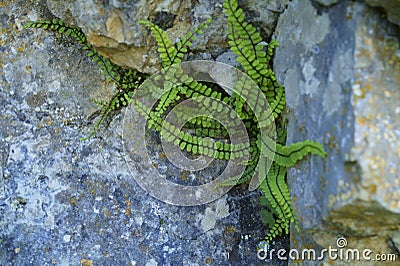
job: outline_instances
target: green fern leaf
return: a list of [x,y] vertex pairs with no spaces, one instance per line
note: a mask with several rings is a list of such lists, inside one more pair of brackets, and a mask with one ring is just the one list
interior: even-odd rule
[[175,46],[172,45],[171,41],[166,34],[161,28],[149,21],[141,20],[138,22],[148,27],[152,32],[156,40],[156,42],[158,46],[158,51],[162,60],[162,65],[163,67],[167,67],[173,64],[174,63],[174,59],[177,54],[177,50],[176,50]]

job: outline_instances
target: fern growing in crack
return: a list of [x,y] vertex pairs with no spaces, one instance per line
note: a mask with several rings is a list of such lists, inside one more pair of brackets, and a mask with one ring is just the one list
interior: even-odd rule
[[[275,40],[266,45],[255,27],[245,21],[244,11],[238,6],[237,0],[225,0],[223,6],[228,19],[228,43],[245,73],[261,90],[248,90],[248,97],[265,106],[269,105],[271,112],[266,112],[260,117],[256,117],[239,92],[249,86],[245,79],[239,80],[236,84],[237,93],[228,94],[215,85],[197,81],[173,66],[185,59],[185,55],[198,35],[212,23],[210,19],[201,24],[177,42],[172,42],[161,28],[147,20],[138,22],[146,27],[154,34],[163,68],[169,73],[171,89],[162,95],[154,108],[150,110],[144,105],[136,104],[140,112],[146,115],[147,127],[157,129],[165,140],[192,154],[201,155],[223,160],[239,159],[247,167],[242,175],[233,177],[219,184],[219,186],[240,184],[250,181],[256,173],[259,177],[260,188],[263,193],[260,203],[271,211],[262,211],[262,216],[269,225],[269,232],[265,239],[269,242],[282,233],[288,233],[291,223],[298,229],[298,222],[295,214],[286,180],[286,169],[293,166],[306,155],[313,154],[325,157],[325,151],[322,145],[311,140],[307,140],[286,146],[286,121],[284,113],[286,108],[285,89],[277,81],[270,64],[275,48],[279,45]],[[60,20],[54,19],[26,23],[25,28],[41,28],[54,31],[74,38],[97,64],[108,78],[116,84],[117,92],[108,100],[93,101],[100,107],[98,119],[89,135],[81,140],[89,139],[97,132],[101,125],[112,113],[125,107],[129,104],[137,89],[147,77],[147,75],[131,69],[122,68],[100,54],[88,41],[80,28],[67,25]],[[180,110],[181,116],[188,121],[182,129],[165,120],[168,111],[186,98],[202,104],[201,110],[204,114],[217,112],[229,118],[238,117],[243,123],[250,140],[233,144],[228,141],[229,134],[220,123],[206,116],[190,117],[190,110],[184,109]],[[263,138],[262,130],[268,127],[272,120],[275,125],[277,136],[273,143]],[[240,132],[239,126],[233,122],[228,126]],[[267,162],[273,162],[268,172]],[[249,152],[251,157],[245,157]],[[232,108],[225,108],[226,104]]]
[[[276,41],[271,41],[267,46],[265,51],[265,46],[260,35],[252,25],[244,21],[245,16],[243,11],[238,5],[237,0],[224,0],[224,7],[228,18],[229,36],[228,34],[230,48],[237,56],[237,60],[243,67],[246,73],[254,80],[265,95],[269,104],[276,122],[277,137],[276,149],[271,167],[261,183],[260,187],[267,202],[272,209],[272,214],[273,220],[269,219],[270,225],[269,232],[265,240],[269,242],[282,233],[288,234],[291,222],[298,230],[298,222],[292,206],[289,190],[286,183],[286,167],[294,166],[298,161],[308,154],[315,154],[321,156],[325,156],[325,151],[322,145],[316,142],[309,140],[304,141],[285,146],[286,136],[286,127],[284,118],[282,113],[285,109],[286,104],[284,88],[278,84],[274,73],[270,67],[270,63],[275,47],[279,45]],[[261,145],[257,144],[258,151],[252,161],[269,159],[261,157],[260,146]],[[251,170],[240,179],[239,182],[250,179],[252,175]],[[254,163],[248,166],[249,171],[253,168]],[[258,143],[262,142],[262,139],[258,139]]]

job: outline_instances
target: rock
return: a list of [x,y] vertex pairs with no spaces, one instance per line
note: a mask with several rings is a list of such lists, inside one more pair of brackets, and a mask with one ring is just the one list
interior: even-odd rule
[[[95,45],[102,54],[106,56],[119,65],[137,69],[142,72],[153,73],[157,71],[160,67],[158,54],[156,52],[154,38],[150,31],[143,26],[139,24],[139,20],[149,20],[158,25],[162,28],[167,31],[169,37],[174,40],[178,37],[183,36],[200,23],[222,11],[221,5],[208,2],[202,3],[196,2],[175,0],[161,1],[155,1],[151,3],[137,1],[133,2],[117,1],[108,2],[88,1],[73,1],[67,2],[55,0],[48,1],[49,8],[53,14],[66,21],[73,19],[76,24],[87,34],[89,41]],[[206,42],[204,38],[200,38],[197,44],[196,49],[204,51]],[[212,27],[210,35],[219,36],[215,34],[215,30],[222,26],[221,22]],[[219,37],[225,40],[226,34]],[[193,10],[195,16],[191,15],[191,10]]]
[[366,0],[366,4],[367,2],[370,6],[377,7],[382,7],[386,11],[388,18],[389,21],[400,26],[400,1],[398,0],[379,0],[381,1],[375,0]]
[[[171,206],[149,196],[133,179],[132,175],[140,176],[149,166],[139,161],[136,168],[130,172],[123,156],[121,115],[116,116],[109,128],[102,128],[97,137],[85,142],[78,141],[90,131],[87,117],[98,109],[89,99],[102,99],[115,93],[114,87],[71,39],[40,30],[22,30],[22,25],[27,21],[56,16],[83,29],[91,43],[117,64],[153,74],[160,69],[154,38],[138,21],[142,19],[151,20],[165,30],[173,41],[212,16],[214,22],[195,43],[187,59],[212,59],[234,65],[234,56],[228,51],[226,18],[222,14],[222,1],[73,1],[39,0],[31,2],[8,2],[0,5],[1,42],[0,77],[0,152],[0,260],[17,265],[30,261],[35,264],[99,264],[166,265],[241,264],[258,265],[256,246],[268,230],[261,225],[260,208],[257,191],[250,193],[241,187],[215,202],[203,206],[187,207]],[[365,2],[335,1],[254,1],[241,2],[250,22],[256,24],[266,42],[272,36],[281,42],[273,62],[278,79],[286,88],[288,106],[290,110],[287,143],[310,139],[323,143],[328,151],[327,158],[310,157],[287,171],[296,212],[300,220],[301,232],[292,231],[291,244],[295,249],[339,247],[371,249],[376,253],[399,255],[400,181],[398,176],[399,154],[399,54],[398,29],[383,18],[378,9],[369,7]],[[196,181],[196,176],[172,167],[161,152],[159,139],[150,133],[147,139],[153,161],[160,171],[180,182]],[[382,6],[387,6],[388,20],[396,23],[396,6],[388,6],[389,1],[381,1]],[[287,238],[280,238],[271,248],[287,248]],[[284,265],[287,261],[266,261],[274,265]],[[222,165],[214,165],[213,171],[222,169]],[[325,263],[337,263],[325,257]]]
[[[398,244],[391,240],[399,237],[394,233],[399,230],[400,206],[400,183],[397,166],[400,162],[400,145],[398,141],[400,134],[399,110],[398,105],[400,98],[400,76],[398,29],[382,18],[376,9],[372,9],[363,3],[341,2],[322,10],[318,10],[308,1],[291,1],[279,19],[275,37],[282,43],[275,56],[274,65],[278,78],[286,87],[287,101],[290,112],[287,143],[310,139],[324,143],[328,153],[326,158],[314,158],[302,162],[289,170],[288,177],[294,202],[302,230],[300,234],[293,231],[291,243],[293,248],[299,249],[312,247],[318,250],[330,246],[337,248],[336,240],[340,235],[347,238],[349,248],[369,248],[376,252],[398,254]],[[379,238],[379,244],[372,244],[375,238]]]
[[[245,188],[237,188],[216,202],[196,207],[182,207],[169,205],[150,196],[135,182],[123,156],[122,133],[122,115],[117,115],[108,128],[102,128],[95,138],[82,142],[78,139],[87,135],[93,125],[88,117],[98,109],[90,99],[105,99],[115,93],[115,86],[103,76],[95,63],[69,38],[40,29],[26,30],[21,27],[28,21],[53,17],[48,10],[68,23],[81,26],[92,42],[115,61],[122,65],[153,72],[159,69],[159,62],[154,41],[149,32],[137,23],[138,19],[151,19],[167,29],[173,40],[213,14],[216,23],[199,39],[191,56],[195,58],[214,58],[226,53],[226,20],[221,14],[221,4],[210,1],[157,1],[148,5],[142,1],[17,1],[0,4],[0,23],[2,30],[0,37],[0,104],[0,260],[2,265],[22,265],[28,263],[39,265],[55,264],[66,265],[126,265],[148,265],[260,264],[257,255],[257,244],[268,232],[261,222],[259,196],[257,191],[250,193]],[[195,175],[172,168],[160,151],[160,141],[149,133],[149,142],[154,162],[162,171],[181,182],[197,181]],[[277,239],[274,248],[288,248],[288,237]],[[256,17],[260,27],[273,29],[273,25],[264,25],[262,17]],[[270,1],[268,6],[274,10],[280,6]],[[140,164],[136,171],[149,166]],[[271,12],[261,10],[261,15]],[[210,170],[205,176],[210,177]]]
[[[166,31],[171,40],[184,36],[200,23],[209,18],[213,18],[213,22],[203,35],[199,37],[194,46],[195,57],[200,58],[198,54],[206,51],[212,51],[214,59],[227,49],[227,28],[226,19],[222,14],[222,1],[215,2],[207,1],[156,0],[150,3],[143,1],[126,2],[122,1],[67,1],[51,0],[47,2],[50,10],[54,15],[69,23],[73,23],[81,27],[87,35],[89,40],[101,53],[109,58],[116,64],[149,73],[154,73],[160,68],[158,55],[154,47],[154,37],[143,25],[139,25],[139,20],[149,20],[158,25]],[[248,21],[258,26],[263,36],[267,38],[272,35],[279,13],[283,11],[285,1],[267,0],[269,1],[248,1],[243,3],[243,7],[248,15]]]
[[322,5],[327,7],[337,3],[339,1],[337,0],[318,0],[315,2],[317,2]]

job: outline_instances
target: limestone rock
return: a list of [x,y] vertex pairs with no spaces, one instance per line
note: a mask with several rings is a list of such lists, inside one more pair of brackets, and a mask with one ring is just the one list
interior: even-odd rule
[[[171,0],[141,1],[78,1],[38,0],[33,2],[9,1],[0,5],[1,42],[0,77],[0,260],[19,265],[30,261],[37,264],[107,264],[160,265],[259,264],[255,248],[259,241],[266,233],[266,227],[261,227],[257,191],[249,194],[240,188],[218,201],[206,206],[187,209],[168,205],[151,198],[134,182],[122,156],[121,130],[121,116],[117,116],[108,129],[102,129],[99,137],[83,143],[78,140],[88,132],[87,117],[96,110],[90,99],[100,99],[115,92],[113,85],[105,79],[95,65],[67,38],[39,30],[21,30],[26,21],[56,16],[83,29],[91,43],[117,64],[150,73],[160,69],[154,38],[138,21],[147,18],[164,29],[173,41],[209,17],[215,21],[195,43],[187,59],[212,59],[234,65],[234,55],[227,50],[227,24],[222,12],[222,1],[193,1]],[[257,27],[266,41],[273,35],[280,43],[273,63],[279,81],[285,85],[290,116],[287,143],[310,139],[324,143],[329,156],[307,158],[288,171],[288,177],[302,232],[293,231],[291,242],[294,248],[314,247],[318,249],[337,246],[337,237],[345,237],[349,248],[370,248],[377,252],[398,254],[400,248],[399,223],[400,216],[399,141],[400,62],[398,29],[382,17],[382,13],[363,2],[326,0],[260,1],[240,1],[250,22]],[[389,22],[398,23],[397,1],[371,1],[367,4],[386,7]],[[169,169],[159,150],[152,155],[158,167],[175,178],[189,178],[186,174]],[[149,144],[154,148],[159,146],[156,137],[149,136]],[[285,247],[285,239],[278,239],[274,248]],[[135,174],[139,175],[142,167],[139,162]]]
[[[286,87],[288,105],[290,109],[288,136],[288,143],[306,139],[312,139],[324,143],[328,153],[326,158],[312,158],[289,170],[289,182],[303,232],[299,236],[294,232],[293,247],[299,249],[309,246],[327,248],[328,245],[336,247],[336,238],[340,236],[360,236],[348,239],[349,247],[365,247],[376,236],[381,237],[384,244],[370,246],[376,252],[396,253],[396,249],[389,244],[395,236],[394,232],[399,231],[400,207],[400,189],[399,170],[397,166],[400,162],[400,123],[399,119],[400,83],[400,67],[398,29],[386,21],[381,19],[380,13],[363,3],[339,2],[328,9],[318,10],[308,1],[291,1],[279,20],[275,34],[282,45],[277,51],[274,63],[278,78]],[[330,234],[330,242],[322,241]]]
[[[173,40],[185,35],[200,23],[211,17],[214,21],[205,32],[195,43],[192,58],[201,58],[200,53],[211,52],[214,59],[227,49],[227,25],[222,10],[222,1],[190,1],[174,0],[140,1],[111,1],[107,2],[101,1],[68,1],[50,0],[46,2],[50,10],[54,15],[69,23],[73,23],[81,27],[87,35],[90,42],[97,47],[100,52],[119,65],[137,69],[143,72],[152,73],[160,69],[158,54],[156,52],[154,39],[151,32],[137,22],[141,20],[149,20],[166,30],[169,37]],[[270,0],[266,1],[247,1],[242,4],[248,16],[248,21],[258,26],[263,35],[267,37],[271,35],[279,15],[283,10],[285,1]]]
[[[149,196],[134,180],[133,176],[149,165],[138,164],[137,172],[130,172],[123,155],[122,134],[122,115],[117,115],[108,128],[103,128],[95,137],[85,142],[78,141],[92,129],[89,116],[99,109],[90,100],[105,99],[115,93],[115,86],[104,77],[96,64],[86,57],[86,53],[69,38],[40,29],[22,29],[27,21],[51,18],[48,6],[52,13],[68,23],[81,26],[94,44],[118,63],[149,72],[159,69],[155,43],[147,30],[137,24],[138,19],[150,19],[167,29],[173,40],[213,14],[216,24],[198,40],[193,56],[212,58],[226,53],[226,24],[221,12],[221,5],[212,1],[111,1],[39,1],[8,1],[0,4],[0,23],[2,30],[0,37],[0,246],[0,265],[23,265],[29,263],[36,265],[166,265],[243,264],[256,265],[259,261],[256,248],[259,240],[267,234],[267,228],[262,226],[258,193],[238,188],[216,202],[188,208],[169,205]],[[172,169],[158,149],[161,145],[156,137],[150,135],[148,141],[153,149],[153,157],[160,170],[179,180],[195,180],[195,176]],[[288,238],[278,239],[275,245],[278,249],[288,247]],[[272,29],[273,25],[262,24],[263,17],[254,17],[260,22],[259,26]],[[261,11],[264,15],[270,11]]]
[[371,6],[376,7],[380,7],[384,8],[387,13],[388,19],[391,22],[400,26],[400,1],[398,0],[366,0],[367,3]]

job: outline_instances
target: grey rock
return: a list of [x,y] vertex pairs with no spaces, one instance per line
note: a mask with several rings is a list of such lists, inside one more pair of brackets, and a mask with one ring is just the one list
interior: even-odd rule
[[327,7],[337,3],[339,1],[337,0],[317,0],[316,2],[322,5]]
[[[194,207],[171,206],[151,197],[132,179],[144,173],[150,167],[139,161],[133,171],[127,166],[121,141],[123,115],[119,115],[93,139],[87,142],[78,141],[90,131],[87,118],[98,109],[90,100],[111,96],[115,89],[72,40],[41,30],[21,30],[26,21],[56,16],[83,29],[92,43],[104,54],[120,65],[152,73],[160,68],[153,37],[137,21],[148,18],[165,29],[173,41],[209,17],[215,20],[197,41],[187,59],[212,59],[233,65],[234,57],[227,49],[227,25],[222,13],[222,2],[169,0],[163,1],[49,1],[15,1],[0,5],[0,21],[3,31],[1,36],[0,111],[0,261],[2,265],[40,264],[161,265],[214,265],[263,264],[257,257],[256,246],[267,231],[260,223],[258,192],[249,193],[244,187],[237,188],[221,199],[206,205]],[[279,82],[285,85],[289,110],[288,143],[310,139],[324,143],[328,153],[326,158],[312,157],[302,161],[287,172],[296,211],[300,220],[301,232],[292,231],[292,248],[311,247],[318,249],[336,246],[337,236],[345,236],[350,247],[377,248],[373,252],[394,253],[399,250],[400,181],[398,177],[399,153],[399,50],[398,29],[382,18],[378,11],[362,2],[342,1],[318,1],[322,6],[310,1],[295,0],[291,1],[247,1],[242,4],[250,22],[256,25],[267,42],[271,36],[280,42],[273,62]],[[163,158],[159,140],[150,131],[147,137],[151,158],[161,172],[177,182],[198,182],[195,175],[180,171]],[[288,238],[281,238],[271,248],[286,248]],[[395,7],[388,8],[388,19],[393,22],[396,16]],[[273,266],[286,261],[265,261]],[[213,170],[223,169],[223,165],[215,164]],[[209,172],[204,172],[203,177],[211,176]]]
[[386,11],[388,18],[389,21],[400,26],[400,1],[398,0],[366,0],[366,4],[367,2],[370,6],[377,7],[382,7]]
[[[100,37],[99,46],[114,59],[120,56],[122,65],[146,69],[151,72],[159,68],[153,40],[148,32],[137,24],[138,19],[147,19],[154,15],[158,22],[172,29],[171,36],[180,35],[214,13],[217,22],[205,36],[199,39],[192,56],[196,58],[215,58],[226,52],[224,20],[221,16],[221,6],[212,2],[166,1],[147,6],[144,2],[112,1],[16,1],[0,4],[1,43],[0,100],[0,265],[58,265],[212,265],[261,264],[257,256],[257,244],[268,232],[261,222],[259,196],[257,191],[249,193],[246,188],[236,188],[223,198],[206,205],[191,207],[172,206],[153,198],[136,183],[132,175],[150,166],[139,165],[132,173],[126,163],[121,139],[123,114],[117,115],[108,128],[103,128],[91,141],[81,142],[79,138],[87,135],[91,128],[88,117],[98,109],[90,99],[105,99],[115,93],[115,87],[103,76],[98,68],[71,39],[39,29],[23,31],[22,26],[27,21],[51,17],[50,11],[68,23],[81,26],[93,41]],[[159,140],[150,133],[148,139],[154,162],[159,169],[178,181],[196,181],[196,175],[181,172],[162,159]],[[136,61],[123,54],[139,49],[135,56],[148,55],[147,59]],[[280,238],[274,246],[278,248],[288,248],[288,238]],[[210,177],[210,171],[203,176]]]
[[[227,49],[227,25],[222,8],[222,0],[216,1],[192,1],[170,0],[159,0],[150,2],[142,1],[127,2],[123,1],[67,1],[51,0],[47,1],[50,11],[56,16],[71,24],[75,24],[82,28],[87,35],[90,42],[97,47],[100,52],[119,65],[134,68],[149,73],[155,73],[160,66],[158,56],[154,49],[154,39],[150,31],[146,30],[143,25],[139,25],[139,20],[150,20],[164,29],[172,40],[185,35],[202,22],[209,18],[213,19],[212,25],[198,39],[195,43],[195,54],[212,51],[214,59]],[[242,6],[246,13],[248,21],[258,27],[264,37],[269,38],[272,34],[278,17],[287,1],[267,0],[269,1],[245,1]]]
[[[278,78],[286,87],[287,101],[290,112],[287,143],[310,139],[324,143],[328,153],[326,158],[313,157],[290,169],[287,176],[302,229],[300,233],[292,231],[294,239],[291,243],[293,248],[300,250],[305,247],[319,249],[338,246],[336,242],[338,236],[346,236],[349,248],[374,248],[373,252],[398,254],[390,239],[397,239],[397,233],[400,229],[397,222],[400,217],[399,199],[400,185],[395,165],[399,165],[399,132],[398,109],[400,83],[399,78],[398,29],[380,16],[376,9],[372,9],[365,4],[342,1],[325,9],[317,10],[310,1],[291,1],[279,19],[275,37],[282,43],[275,56],[274,65]],[[325,257],[325,263],[338,263]]]

